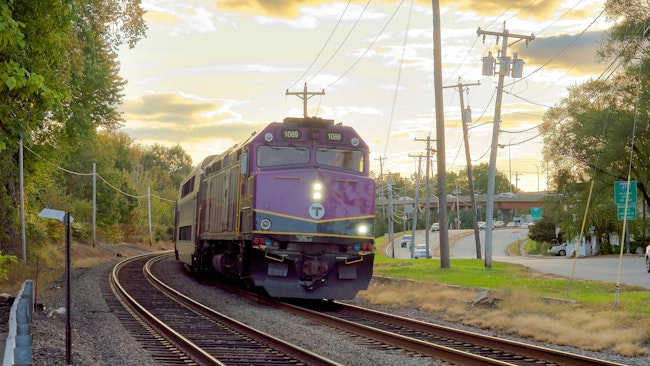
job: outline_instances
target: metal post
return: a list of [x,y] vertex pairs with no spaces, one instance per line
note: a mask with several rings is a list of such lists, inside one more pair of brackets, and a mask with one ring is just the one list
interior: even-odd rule
[[152,230],[152,226],[151,207],[151,196],[150,187],[148,187],[148,196],[147,194],[148,200],[148,214],[149,232],[150,242],[150,246],[152,246],[153,239]]
[[24,182],[23,149],[23,143],[21,138],[19,141],[19,175],[20,197],[20,210],[21,232],[22,254],[22,259],[24,264],[28,263],[27,262],[26,253],[26,242],[25,219],[25,205]]
[[72,365],[71,336],[71,272],[70,227],[70,215],[67,211],[64,216],[65,226],[66,254],[66,365]]
[[93,189],[92,204],[93,208],[92,213],[92,229],[93,241],[92,246],[95,247],[96,243],[96,176],[97,178],[96,171],[96,163],[93,163]]

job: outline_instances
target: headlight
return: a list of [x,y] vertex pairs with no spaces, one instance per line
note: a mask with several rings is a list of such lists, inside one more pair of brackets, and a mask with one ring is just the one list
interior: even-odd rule
[[368,227],[365,225],[360,225],[357,230],[358,230],[359,235],[360,234],[366,234],[368,231]]
[[316,201],[320,201],[322,199],[323,195],[322,188],[323,190],[323,185],[319,182],[315,182],[312,186],[312,199]]

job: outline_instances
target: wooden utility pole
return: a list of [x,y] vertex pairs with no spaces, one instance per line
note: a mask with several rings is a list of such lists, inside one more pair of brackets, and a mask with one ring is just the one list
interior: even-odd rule
[[[426,156],[421,154],[415,155],[408,154],[410,157],[414,157],[418,158],[418,166],[416,182],[415,188],[414,207],[413,221],[412,228],[412,236],[413,240],[410,251],[412,260],[414,257],[414,247],[415,247],[414,243],[416,235],[418,214],[419,208],[419,194],[420,188],[421,166],[421,160]],[[428,231],[429,229],[427,226],[426,230]],[[428,255],[428,248],[426,254]]]
[[[444,107],[442,85],[441,27],[440,6],[440,0],[432,0],[433,28],[433,59],[434,63],[433,67],[436,123],[437,172],[438,180],[438,194],[439,208],[444,207],[445,209],[439,210],[440,234],[440,268],[450,268],[449,240],[447,226],[441,224],[447,222],[446,198],[446,168],[445,145],[444,118]],[[429,228],[427,228],[427,233],[429,232]]]
[[[425,203],[426,210],[425,217],[425,222],[426,230],[425,234],[426,252],[428,258],[429,248],[429,235],[431,222],[430,221],[430,170],[430,166],[431,152],[436,152],[436,150],[431,148],[431,141],[433,141],[429,133],[426,139],[414,139],[414,141],[427,141],[426,154],[426,162],[425,177],[426,181],[425,190],[426,194]],[[443,229],[446,225],[446,214],[445,217],[445,221],[442,221],[442,213],[446,211],[446,204],[443,211],[440,208],[441,197],[438,197],[438,205],[440,229],[440,233],[442,233]],[[448,241],[443,242],[441,234],[440,241],[441,261],[443,257],[443,252],[448,253]],[[444,230],[447,233],[446,227]]]
[[297,96],[303,100],[303,114],[304,118],[308,118],[307,107],[307,102],[312,96],[317,95],[323,95],[325,94],[324,89],[320,92],[308,92],[307,89],[307,83],[304,83],[304,88],[302,92],[289,92],[287,88],[285,96],[286,95],[293,95]]
[[[486,225],[485,254],[485,261],[484,266],[488,268],[492,268],[492,227],[494,203],[496,168],[496,163],[498,140],[500,130],[500,126],[502,95],[505,75],[510,73],[510,59],[507,55],[508,41],[509,37],[523,39],[527,42],[535,39],[534,35],[527,36],[527,35],[510,34],[505,27],[505,21],[503,32],[495,32],[483,31],[480,27],[476,30],[478,35],[492,35],[498,38],[502,36],[502,46],[499,57],[499,77],[496,97],[492,139],[490,155],[487,198],[486,209]],[[484,58],[483,74],[487,76]],[[494,72],[494,68],[490,68],[490,72]]]
[[465,109],[463,97],[464,87],[471,86],[480,85],[480,82],[469,84],[463,84],[459,78],[457,85],[442,87],[445,88],[458,87],[460,97],[461,113],[466,160],[467,168],[469,189],[471,198],[471,204],[473,209],[473,213],[472,215],[476,249],[476,258],[481,260],[481,251],[480,238],[478,224],[478,219],[477,202],[475,193],[470,151],[468,137],[468,129],[467,124],[471,121],[471,116],[469,116],[469,108]]

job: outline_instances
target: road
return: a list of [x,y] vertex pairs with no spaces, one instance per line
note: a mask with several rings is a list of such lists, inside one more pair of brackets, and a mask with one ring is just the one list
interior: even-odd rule
[[[560,257],[540,255],[522,256],[508,256],[505,249],[519,238],[523,242],[527,237],[527,229],[493,229],[492,244],[492,260],[498,262],[506,262],[520,264],[541,272],[563,276],[570,278],[573,271],[573,278],[624,284],[650,289],[650,273],[647,273],[643,256],[624,254],[622,258],[617,255],[605,256],[580,257],[576,259],[572,257]],[[473,231],[469,230],[449,230],[451,264],[455,258],[476,258],[476,248]],[[408,248],[401,248],[401,237],[397,237],[395,241],[395,257],[402,259],[407,259],[411,258]],[[429,244],[435,257],[439,256],[438,246],[439,242],[439,232],[429,232]],[[415,244],[425,244],[425,230],[416,231]],[[480,233],[481,247],[481,258],[485,259],[485,231]],[[386,250],[388,255],[392,254],[393,247],[388,246]]]

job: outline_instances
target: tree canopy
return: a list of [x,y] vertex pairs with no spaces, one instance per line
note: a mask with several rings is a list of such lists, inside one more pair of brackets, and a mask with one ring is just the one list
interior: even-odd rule
[[146,33],[147,28],[143,18],[144,13],[139,0],[124,0],[24,1],[8,0],[0,4],[0,138],[0,168],[4,173],[0,177],[4,190],[0,191],[0,222],[6,229],[0,239],[0,252],[17,253],[19,241],[18,219],[19,195],[18,176],[19,140],[25,145],[24,164],[25,186],[29,243],[35,245],[48,235],[49,226],[36,217],[41,208],[47,207],[71,212],[75,218],[73,234],[79,239],[87,239],[92,211],[93,163],[97,173],[97,226],[106,239],[119,240],[138,234],[142,207],[147,186],[153,188],[153,193],[160,198],[154,205],[163,205],[157,215],[161,228],[155,233],[157,237],[169,236],[172,211],[169,207],[175,196],[182,175],[191,169],[191,159],[179,146],[168,148],[160,146],[149,147],[136,145],[128,135],[119,131],[123,119],[116,107],[121,104],[123,88],[126,82],[119,74],[118,50],[123,44],[133,48]]
[[[639,1],[621,2],[611,0],[606,3],[606,12],[609,18],[617,22],[608,32],[599,54],[604,60],[620,67],[580,85],[570,86],[568,95],[546,113],[543,124],[540,129],[544,139],[543,157],[554,166],[553,187],[560,194],[549,202],[556,217],[564,230],[576,236],[583,229],[582,224],[584,213],[588,213],[585,225],[600,234],[607,234],[620,228],[621,223],[617,218],[617,207],[614,201],[614,182],[631,180],[636,181],[641,204],[647,208],[650,203],[647,186],[650,182],[650,170],[647,163],[650,159],[650,134],[646,133],[650,125],[649,102],[650,92],[650,56],[647,39],[647,3]],[[632,223],[638,237],[644,237],[645,225],[642,220]]]

